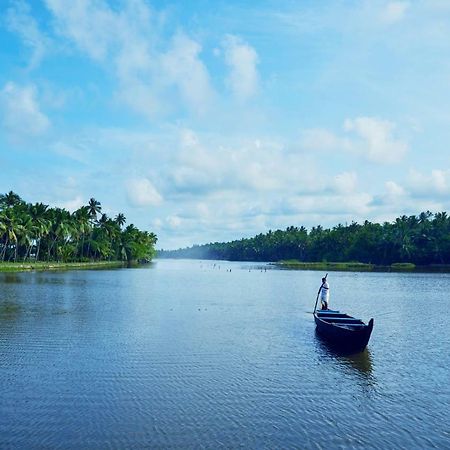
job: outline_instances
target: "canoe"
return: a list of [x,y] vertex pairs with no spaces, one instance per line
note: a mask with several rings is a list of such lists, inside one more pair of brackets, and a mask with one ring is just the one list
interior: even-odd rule
[[371,318],[367,325],[361,320],[352,317],[339,311],[331,310],[315,310],[314,315],[317,331],[327,342],[336,347],[357,352],[364,350],[368,343],[372,332],[374,322]]

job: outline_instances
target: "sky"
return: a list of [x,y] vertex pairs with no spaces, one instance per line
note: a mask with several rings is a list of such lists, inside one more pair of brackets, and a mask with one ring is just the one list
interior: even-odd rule
[[41,202],[73,211],[95,197],[109,216],[124,213],[128,222],[158,235],[158,248],[171,249],[202,243],[228,241],[294,225],[330,227],[355,221],[393,221],[397,216],[450,210],[450,0],[337,0],[186,1],[137,0],[0,0],[0,192],[15,191],[28,202]]

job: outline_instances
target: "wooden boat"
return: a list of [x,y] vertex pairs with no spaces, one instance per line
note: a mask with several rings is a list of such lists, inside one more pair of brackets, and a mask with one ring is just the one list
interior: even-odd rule
[[317,331],[322,337],[326,339],[328,343],[335,347],[356,352],[363,351],[369,341],[372,331],[374,322],[372,318],[366,325],[362,320],[354,318],[339,311],[325,309],[327,310],[315,310],[314,315]]

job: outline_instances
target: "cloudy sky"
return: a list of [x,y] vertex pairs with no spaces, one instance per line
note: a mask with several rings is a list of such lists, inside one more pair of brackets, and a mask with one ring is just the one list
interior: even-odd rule
[[169,249],[192,244],[235,239],[291,225],[330,225],[367,219],[375,221],[393,220],[397,215],[450,209],[450,2],[446,0],[349,0],[335,1],[299,0],[225,1],[102,0],[0,0],[0,192],[14,190],[28,201],[39,201],[73,210],[95,196],[109,216],[120,212],[140,228],[154,231],[159,237],[158,247]]

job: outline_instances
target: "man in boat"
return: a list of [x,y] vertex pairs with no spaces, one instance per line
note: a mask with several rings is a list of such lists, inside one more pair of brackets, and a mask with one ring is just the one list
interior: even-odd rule
[[327,310],[328,309],[329,297],[329,285],[325,276],[323,279],[322,277],[322,284],[320,290],[321,309],[323,310]]

